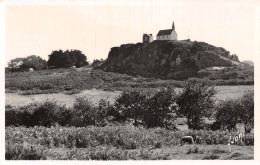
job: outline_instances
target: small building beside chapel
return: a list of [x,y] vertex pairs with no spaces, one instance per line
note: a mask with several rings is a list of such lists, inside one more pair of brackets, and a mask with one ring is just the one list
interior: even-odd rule
[[177,40],[177,34],[175,30],[175,26],[173,21],[172,25],[172,29],[160,30],[157,35],[157,37],[156,35],[157,40]]
[[152,34],[148,34],[150,35],[144,33],[143,36],[143,43],[151,43],[153,40],[153,38]]

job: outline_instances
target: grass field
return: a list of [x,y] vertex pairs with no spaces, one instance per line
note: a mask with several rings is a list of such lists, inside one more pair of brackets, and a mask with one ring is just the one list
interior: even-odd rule
[[[75,101],[76,97],[80,97],[85,96],[90,99],[93,103],[97,103],[101,98],[105,98],[109,100],[111,102],[113,102],[116,97],[120,95],[121,91],[106,91],[99,89],[92,89],[88,90],[85,90],[79,93],[70,95],[67,95],[63,93],[40,94],[36,95],[22,95],[18,93],[6,93],[5,95],[5,99],[6,105],[11,104],[9,105],[18,106],[25,105],[30,103],[34,101],[42,102],[46,100],[47,99],[51,100],[55,100],[60,104],[64,104],[67,106],[71,107]],[[216,96],[216,100],[224,100],[228,98],[232,98],[235,99],[242,96],[244,92],[250,90],[254,90],[254,86],[243,86],[239,85],[241,86],[216,86],[217,93]],[[181,87],[176,89],[177,92],[181,91]]]
[[254,146],[232,146],[230,153],[227,145],[185,145],[181,146],[158,148],[147,148],[139,149],[123,150],[119,148],[113,147],[102,146],[93,148],[81,148],[77,149],[59,148],[54,148],[50,149],[42,148],[42,151],[39,153],[42,154],[41,159],[52,160],[254,160]]
[[[175,132],[159,128],[148,129],[140,127],[134,127],[130,125],[123,126],[89,127],[82,128],[68,127],[54,127],[50,128],[40,127],[29,128],[21,127],[6,127],[6,159],[39,159],[70,160],[74,159],[81,160],[140,160],[176,159],[178,160],[201,159],[215,159],[228,160],[232,159],[241,160],[254,159],[254,148],[251,142],[240,146],[232,144],[230,150],[228,144],[229,132],[223,131],[208,131],[204,130],[196,131],[175,131]],[[180,136],[192,134],[200,137],[196,145],[180,145]],[[250,136],[243,137],[243,139],[254,138],[251,134]]]

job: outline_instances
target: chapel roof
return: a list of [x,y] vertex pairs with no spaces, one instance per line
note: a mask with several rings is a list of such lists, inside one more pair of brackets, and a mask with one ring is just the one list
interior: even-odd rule
[[165,30],[160,30],[157,35],[157,36],[170,35],[172,33],[173,29],[167,29]]

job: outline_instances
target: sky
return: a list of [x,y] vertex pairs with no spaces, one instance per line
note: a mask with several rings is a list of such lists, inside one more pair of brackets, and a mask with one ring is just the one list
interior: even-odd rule
[[13,5],[5,7],[5,60],[6,64],[12,59],[19,57],[25,57],[31,55],[41,56],[46,61],[53,50],[79,49],[86,55],[89,61],[93,61],[93,59],[106,59],[111,47],[120,46],[121,44],[142,42],[142,37],[143,33],[152,33],[155,40],[159,30],[166,29],[170,29],[173,21],[174,21],[179,40],[188,39],[206,42],[215,46],[222,47],[229,51],[232,54],[237,54],[240,60],[249,60],[254,61],[255,39],[255,9],[253,5],[249,3],[214,3],[186,3],[163,1],[146,1],[146,3],[107,4],[105,5],[101,3],[97,4],[93,3],[85,4],[81,6],[77,5],[23,5],[15,6]]

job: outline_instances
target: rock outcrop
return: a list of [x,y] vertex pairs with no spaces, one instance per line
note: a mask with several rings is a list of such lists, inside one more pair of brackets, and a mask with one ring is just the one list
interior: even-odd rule
[[199,70],[214,66],[223,67],[228,67],[233,65],[237,65],[240,63],[238,57],[235,55],[230,55],[230,53],[223,48],[213,46],[203,42],[191,41],[187,40],[177,41],[160,41],[156,40],[151,43],[147,44],[142,43],[132,44],[125,44],[118,47],[113,47],[110,51],[106,60],[102,65],[96,68],[106,71],[130,74],[131,75],[140,75],[146,77],[152,77],[166,79],[177,79],[182,80],[191,77],[196,77]]

